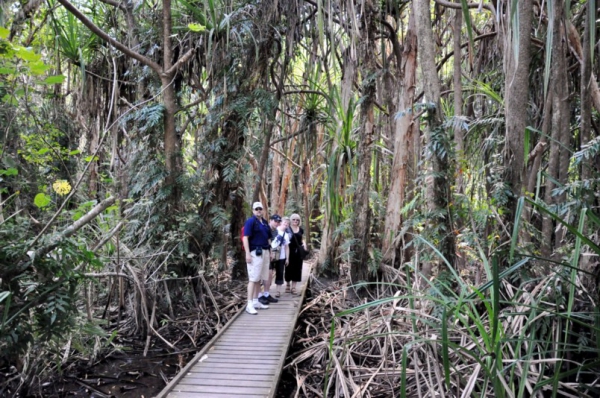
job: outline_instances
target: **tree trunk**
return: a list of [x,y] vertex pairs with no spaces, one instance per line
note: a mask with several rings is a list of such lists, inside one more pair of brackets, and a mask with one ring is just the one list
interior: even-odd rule
[[[550,151],[548,167],[548,177],[546,182],[545,201],[547,205],[558,203],[558,198],[552,194],[556,186],[554,181],[561,181],[561,142],[564,134],[569,134],[569,112],[567,99],[568,94],[566,62],[562,31],[564,1],[556,0],[554,4],[555,17],[553,23],[552,72],[551,70],[553,105],[552,128],[552,139],[550,145]],[[543,219],[542,234],[543,238],[542,253],[547,257],[551,255],[554,249],[559,247],[561,239],[561,234],[557,232],[554,236],[554,247],[552,233],[554,229],[554,224],[551,218],[545,215]]]
[[464,134],[461,121],[463,101],[462,94],[462,58],[461,43],[462,21],[462,10],[458,8],[455,12],[455,16],[453,29],[454,33],[454,72],[453,78],[454,88],[454,115],[455,119],[454,128],[454,137],[457,161],[456,186],[456,193],[460,194],[464,194],[463,168],[465,160],[464,157]]
[[174,65],[171,39],[172,29],[171,0],[163,0],[162,21],[162,32],[163,38],[162,43],[163,61],[162,65],[143,55],[116,40],[96,25],[72,4],[67,0],[58,0],[61,4],[95,34],[103,40],[110,44],[127,56],[140,62],[151,69],[160,77],[163,91],[163,103],[165,107],[164,116],[164,141],[165,167],[168,173],[165,183],[167,187],[171,187],[171,206],[179,207],[180,191],[176,186],[177,178],[182,171],[181,154],[181,141],[177,134],[175,116],[178,109],[177,98],[173,81],[179,67],[193,56],[194,50],[190,48]]
[[[310,158],[308,154],[305,154],[304,161],[302,167],[300,181],[304,211],[304,221],[303,223],[304,227],[305,239],[308,250],[311,250],[311,239],[312,235],[311,228],[311,190],[311,175]],[[316,126],[312,125],[311,129],[316,129]]]
[[181,140],[177,133],[176,124],[176,115],[178,108],[177,97],[173,80],[177,71],[170,71],[173,64],[173,52],[171,39],[172,31],[172,23],[171,0],[163,0],[163,59],[161,79],[163,94],[163,100],[165,109],[164,114],[164,141],[165,159],[167,175],[166,180],[166,186],[171,188],[171,205],[178,209],[180,205],[181,191],[177,185],[177,180],[182,171],[181,148]]
[[376,91],[376,80],[372,77],[377,74],[376,55],[373,50],[376,46],[375,38],[377,31],[375,22],[376,11],[371,0],[365,0],[363,12],[364,32],[365,36],[362,43],[361,70],[362,85],[361,124],[361,132],[359,140],[356,159],[358,170],[354,194],[352,227],[353,243],[351,247],[351,278],[353,283],[368,280],[369,274],[369,246],[371,213],[369,203],[371,176],[372,148],[374,132],[374,107]]
[[[270,147],[270,142],[275,123],[274,123],[278,106],[283,94],[284,86],[284,81],[286,76],[287,68],[292,58],[293,54],[292,50],[295,45],[295,29],[298,22],[298,16],[297,12],[292,11],[287,16],[288,20],[287,22],[290,29],[286,37],[286,50],[280,71],[279,80],[272,83],[276,85],[275,99],[272,110],[266,114],[271,117],[267,122],[266,132],[264,138],[264,144],[262,153],[259,161],[257,179],[253,195],[253,201],[257,201],[259,197],[260,188],[263,183],[264,170],[267,165]],[[273,45],[274,37],[272,36],[261,45],[264,51],[260,54],[267,54]],[[271,2],[271,7],[267,9],[266,16],[275,17],[277,8],[277,2]],[[268,57],[260,57],[260,63],[265,63]],[[264,66],[262,70],[266,73],[268,67]],[[281,49],[281,45],[277,48]]]
[[[419,58],[423,75],[423,82],[425,98],[431,105],[428,111],[428,129],[426,135],[428,150],[431,161],[430,169],[432,173],[429,179],[432,191],[427,192],[427,201],[429,205],[429,210],[432,215],[428,228],[437,230],[439,245],[438,249],[450,266],[454,266],[455,260],[455,243],[450,214],[448,210],[448,202],[450,193],[449,180],[450,173],[448,159],[447,137],[442,124],[443,116],[440,98],[440,82],[437,72],[435,60],[435,45],[432,28],[430,6],[429,0],[415,0],[413,4],[416,17]],[[439,261],[440,266],[445,263],[443,261]]]
[[[339,268],[334,267],[338,240],[333,238],[333,233],[337,227],[334,215],[328,203],[323,219],[323,231],[317,263],[318,274],[331,276],[339,274]],[[344,117],[354,110],[349,109],[355,105],[351,101],[353,93],[352,90],[356,74],[356,62],[355,55],[348,47],[344,52],[343,75],[341,85],[341,104],[336,105],[341,107],[346,114],[339,116],[336,121],[340,129],[344,122],[339,117]],[[334,141],[331,153],[335,153],[338,147],[338,143]],[[345,162],[340,168],[341,174],[346,166]],[[337,190],[341,188],[336,186],[331,190]],[[330,201],[330,196],[325,200]],[[325,163],[330,159],[324,159]],[[340,176],[340,181],[344,177]]]
[[413,14],[410,18],[405,38],[403,54],[403,70],[401,70],[402,80],[399,92],[398,107],[399,117],[395,120],[394,127],[395,132],[394,139],[394,154],[391,175],[391,183],[386,212],[383,245],[382,249],[385,263],[393,263],[399,254],[401,246],[399,238],[403,220],[401,211],[407,200],[407,194],[413,184],[415,173],[410,161],[411,155],[415,153],[413,131],[413,117],[414,93],[416,85],[417,50],[417,38],[415,30],[415,18]]
[[[544,103],[542,127],[541,128],[542,135],[536,147],[530,154],[528,162],[533,162],[531,168],[529,175],[527,187],[527,193],[532,194],[535,192],[538,178],[538,174],[540,169],[544,153],[547,148],[547,137],[550,133],[552,121],[552,104],[553,100],[552,89],[552,83],[550,83],[549,92]],[[525,218],[527,222],[530,220],[529,216]]]
[[[583,49],[581,44],[577,30],[570,20],[566,19],[567,35],[569,40],[570,46],[574,51],[578,59],[582,60],[582,63],[584,58],[583,53]],[[592,103],[597,112],[600,112],[600,89],[597,82],[596,77],[593,70],[590,72],[592,77],[589,81],[589,86],[591,98]],[[595,18],[595,10],[592,10],[593,16]],[[595,57],[599,60],[600,60],[600,57]]]
[[[281,182],[282,172],[282,163],[286,161],[280,153],[283,150],[286,143],[284,142],[280,142],[274,145],[275,150],[273,154],[272,162],[271,175],[271,205],[273,209],[279,209],[280,199]],[[282,136],[285,134],[280,134],[278,135]],[[284,129],[284,131],[288,129]]]
[[[461,43],[462,21],[462,9],[456,9],[453,26],[454,36],[454,60],[453,65],[454,69],[453,74],[454,96],[454,121],[453,126],[456,160],[455,194],[462,198],[465,191],[463,173],[466,165],[464,145],[464,135],[462,117],[463,98],[462,95],[462,56]],[[457,256],[457,268],[462,271],[466,266],[466,258],[467,254],[464,252]],[[461,219],[458,219],[455,229],[461,231],[464,227]]]
[[[588,2],[583,42],[581,70],[580,93],[581,98],[580,103],[581,108],[580,141],[580,146],[587,145],[591,138],[591,117],[592,113],[591,104],[591,84],[592,74],[590,32],[592,25],[595,29],[596,11],[593,7],[590,7]],[[583,162],[581,166],[581,180],[585,182],[591,179],[592,175],[591,163]],[[585,197],[589,206],[593,205],[593,190],[588,188]],[[593,182],[589,181],[590,185]]]
[[292,164],[291,160],[293,156],[295,150],[296,142],[296,138],[292,138],[288,143],[286,158],[284,159],[284,163],[282,179],[280,189],[279,200],[279,204],[278,208],[274,208],[274,211],[277,211],[280,215],[284,213],[290,186],[291,178],[293,173],[292,168]]
[[176,208],[180,205],[181,191],[177,184],[177,179],[182,171],[181,146],[181,139],[177,133],[176,124],[176,115],[178,108],[176,93],[172,81],[172,75],[161,79],[163,91],[163,101],[165,109],[164,114],[164,142],[165,160],[167,175],[165,183],[167,187],[171,187],[171,204]]
[[[504,153],[504,163],[506,170],[506,181],[509,185],[512,194],[509,198],[509,211],[506,216],[506,221],[509,226],[515,221],[516,208],[519,198],[523,193],[525,170],[524,136],[528,124],[527,105],[529,101],[529,70],[531,57],[530,52],[532,21],[532,0],[519,0],[515,17],[518,22],[518,31],[513,30],[511,18],[513,12],[510,1],[507,4],[504,41],[505,73],[506,135],[506,145]],[[517,54],[514,47],[514,43],[518,43]],[[505,238],[510,240],[510,236]]]
[[[556,60],[552,63],[556,70],[554,81],[557,89],[556,94],[557,105],[555,115],[561,115],[556,125],[559,129],[559,138],[560,140],[558,180],[562,188],[568,183],[568,172],[571,154],[570,147],[570,140],[571,136],[570,127],[570,117],[569,88],[567,79],[569,75],[567,60],[567,49],[566,45],[567,35],[563,28],[565,18],[564,9],[565,5],[564,0],[556,0],[554,4],[555,8],[556,21],[554,26],[558,36],[553,38],[558,42],[552,57]],[[557,248],[561,246],[564,234],[564,228],[557,229],[555,244]],[[565,203],[566,199],[566,193],[562,192],[556,198],[556,203]]]
[[[550,131],[552,120],[552,104],[553,100],[552,89],[550,89],[545,101],[543,111],[543,118],[541,130],[542,134],[539,141],[533,151],[529,153],[528,163],[531,163],[527,186],[526,195],[531,196],[535,193],[538,180],[538,175],[542,164],[542,160],[548,145],[546,136],[547,137]],[[525,222],[531,222],[532,206],[527,204],[524,210],[524,217]],[[524,234],[524,243],[531,243],[531,234]],[[543,246],[544,237],[539,243],[541,248]],[[543,229],[544,220],[541,225]],[[552,82],[549,86],[552,87]]]

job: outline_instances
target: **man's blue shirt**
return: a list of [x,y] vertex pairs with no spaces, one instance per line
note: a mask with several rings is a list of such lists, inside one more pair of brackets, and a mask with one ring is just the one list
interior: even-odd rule
[[251,251],[259,247],[262,248],[269,248],[269,240],[271,236],[271,231],[270,227],[266,221],[258,219],[257,217],[253,216],[246,221],[244,225],[244,236],[247,236],[249,241],[249,247]]

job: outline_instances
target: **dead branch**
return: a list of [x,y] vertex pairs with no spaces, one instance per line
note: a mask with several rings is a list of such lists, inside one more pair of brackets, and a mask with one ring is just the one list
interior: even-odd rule
[[79,230],[82,227],[91,221],[108,207],[112,205],[117,199],[113,196],[110,197],[99,203],[85,215],[72,224],[61,233],[54,237],[48,245],[39,249],[34,252],[34,256],[38,258],[45,255],[57,247],[62,240],[69,237]]
[[160,76],[162,73],[162,68],[159,64],[126,46],[110,36],[96,25],[72,4],[67,0],[58,0],[62,5],[78,19],[89,29],[103,40],[107,42],[126,55],[137,60],[143,64],[149,67]]

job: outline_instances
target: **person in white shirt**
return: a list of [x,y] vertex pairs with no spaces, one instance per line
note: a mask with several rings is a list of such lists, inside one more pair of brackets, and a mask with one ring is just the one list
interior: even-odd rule
[[289,217],[283,217],[282,221],[276,230],[276,236],[273,236],[271,245],[272,249],[275,253],[275,258],[272,263],[274,265],[276,290],[275,295],[278,299],[281,295],[281,288],[284,283],[284,274],[286,266],[289,264],[289,247],[291,236],[289,228],[290,222]]

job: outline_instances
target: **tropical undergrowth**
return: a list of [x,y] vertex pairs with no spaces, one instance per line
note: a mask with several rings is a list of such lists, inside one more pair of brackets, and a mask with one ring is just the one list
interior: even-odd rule
[[[78,363],[93,364],[123,349],[122,339],[139,339],[148,351],[150,341],[158,340],[169,350],[177,346],[167,338],[173,329],[181,333],[177,318],[188,311],[194,314],[219,304],[214,300],[208,300],[218,264],[211,257],[191,252],[190,236],[203,226],[196,204],[211,198],[197,198],[204,176],[193,173],[184,174],[176,183],[177,187],[165,185],[165,168],[157,140],[161,133],[163,107],[151,101],[115,121],[113,127],[95,131],[99,143],[95,152],[87,145],[92,138],[92,128],[84,138],[77,135],[81,125],[71,117],[73,109],[55,96],[51,86],[65,78],[48,74],[50,69],[33,50],[4,41],[7,31],[0,29],[0,65],[3,69],[0,93],[3,99],[0,118],[4,122],[0,148],[0,371],[5,377],[0,383],[0,395],[41,394],[37,389],[48,377],[55,378]],[[205,322],[197,318],[191,321],[195,333],[210,335],[222,321],[218,315]],[[113,163],[102,144],[111,140],[128,144]],[[181,189],[182,201],[191,205],[176,208],[170,199],[171,189]]]
[[[406,250],[411,252],[411,259],[398,268],[380,264],[375,282],[352,286],[347,276],[334,286],[322,286],[317,278],[312,280],[313,297],[306,306],[295,334],[294,353],[286,364],[297,380],[297,394],[305,396],[423,397],[437,395],[464,397],[598,396],[597,381],[600,374],[600,321],[598,285],[600,246],[597,232],[600,222],[596,209],[590,208],[585,193],[594,183],[573,181],[556,189],[554,195],[565,193],[568,199],[561,205],[549,206],[538,199],[523,197],[518,200],[508,241],[499,239],[504,226],[498,212],[505,213],[508,200],[506,187],[499,187],[488,196],[469,186],[465,194],[455,195],[446,216],[465,221],[456,235],[458,261],[452,265],[438,249],[439,243],[449,231],[431,226],[424,201],[424,192],[417,190],[412,204],[403,209],[408,216],[405,229],[412,232]],[[518,242],[524,231],[538,237],[541,217],[551,217],[558,232],[564,233],[560,246],[550,258],[543,258],[530,241]],[[483,173],[474,173],[474,182],[492,172],[497,161],[484,155],[481,160]],[[575,163],[594,154],[593,144],[575,156]],[[436,263],[442,266],[432,274],[423,275],[423,264]],[[489,145],[503,145],[502,141],[490,139]],[[523,215],[526,210],[533,215],[530,222]],[[417,177],[426,181],[428,175]]]
[[[350,293],[357,287],[342,279],[336,286],[324,287],[316,278],[312,281],[313,297],[307,304],[296,332],[295,353],[286,365],[299,381],[297,391],[303,396],[421,397],[442,394],[449,396],[521,397],[536,396],[595,396],[599,394],[596,381],[600,375],[600,318],[597,285],[599,247],[598,236],[583,233],[585,223],[598,226],[596,214],[585,210],[580,215],[578,225],[571,225],[539,203],[532,203],[536,209],[554,218],[561,227],[567,230],[569,243],[558,260],[545,259],[519,252],[518,248],[512,247],[512,263],[504,268],[498,252],[489,257],[476,247],[469,253],[471,267],[481,267],[482,274],[449,270],[445,277],[424,281],[420,274],[416,256],[400,269],[382,266],[381,282],[369,284],[368,297],[359,298]],[[412,238],[428,245],[422,236],[416,235]]]

